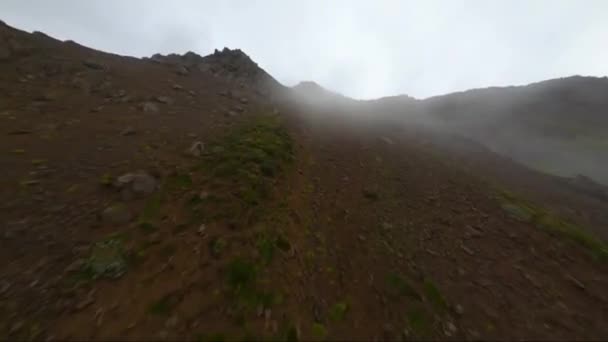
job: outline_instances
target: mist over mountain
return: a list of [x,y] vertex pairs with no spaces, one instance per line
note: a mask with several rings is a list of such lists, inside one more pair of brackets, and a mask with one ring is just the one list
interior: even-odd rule
[[205,56],[192,52],[136,58],[100,51],[39,32],[25,32],[0,23],[0,258],[0,340],[259,340],[298,341],[321,340],[604,340],[608,334],[606,321],[608,276],[608,188],[606,182],[608,79],[576,76],[519,86],[470,90],[421,100],[405,95],[357,101],[309,80],[286,87],[240,48],[223,48]]

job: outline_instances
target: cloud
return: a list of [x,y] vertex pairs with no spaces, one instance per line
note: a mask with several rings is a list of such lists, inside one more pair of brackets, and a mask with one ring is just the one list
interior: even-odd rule
[[240,0],[207,1],[187,0],[117,0],[95,1],[65,0],[1,0],[0,5],[1,19],[18,28],[42,31],[62,39],[71,39],[92,47],[125,55],[148,56],[158,52],[164,53],[194,51],[204,55],[224,46],[242,49],[270,73],[285,84],[292,85],[301,80],[313,80],[331,89],[355,98],[370,98],[405,93],[419,98],[471,88],[495,85],[523,84],[549,78],[578,74],[602,76],[608,74],[608,47],[608,23],[603,16],[608,10],[608,1],[602,0],[479,0],[455,1],[433,0],[424,1],[404,0],[365,1],[359,0],[258,1]]

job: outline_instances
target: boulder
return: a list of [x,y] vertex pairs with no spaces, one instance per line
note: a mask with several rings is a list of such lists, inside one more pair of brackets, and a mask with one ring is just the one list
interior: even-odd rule
[[167,96],[157,96],[159,97],[155,97],[154,100],[160,103],[167,104],[169,105],[174,103],[174,100],[171,98]]
[[204,151],[204,143],[203,143],[200,141],[195,141],[188,150],[187,153],[195,157],[201,157]]
[[144,112],[149,113],[156,113],[159,111],[159,107],[155,103],[149,102],[145,102],[141,104],[141,108]]
[[125,174],[118,177],[113,185],[124,193],[131,193],[135,195],[147,195],[153,193],[158,187],[158,183],[156,179],[152,176],[142,171],[137,171],[139,172]]
[[189,73],[188,69],[184,66],[180,66],[175,70],[176,74],[183,76],[187,76]]

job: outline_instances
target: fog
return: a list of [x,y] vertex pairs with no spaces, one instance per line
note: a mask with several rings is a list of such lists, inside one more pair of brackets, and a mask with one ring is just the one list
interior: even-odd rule
[[254,2],[247,0],[202,1],[196,0],[128,0],[85,1],[77,0],[1,0],[0,17],[10,25],[30,31],[39,30],[62,39],[70,39],[101,50],[140,57],[160,53],[193,51],[203,55],[225,46],[242,49],[279,81],[287,85],[293,85],[302,80],[313,80],[327,88],[357,99],[367,99],[399,94],[406,94],[419,98],[479,87],[519,84],[575,74],[608,75],[608,21],[604,19],[608,10],[608,2],[604,0],[533,0],[401,1],[397,0],[371,1],[348,0],[326,1],[319,0],[297,1],[266,0]]
[[313,109],[305,114],[318,118],[323,126],[331,120],[342,125],[346,116],[369,129],[373,120],[389,124],[415,124],[460,134],[539,170],[565,176],[582,173],[608,184],[606,144],[606,80],[573,78],[566,88],[531,87],[480,90],[441,97],[436,96],[475,88],[518,85],[576,74],[601,76],[608,75],[608,20],[608,2],[603,0],[574,1],[570,0],[456,1],[377,1],[339,0],[330,2],[317,0],[295,2],[274,0],[263,1],[229,0],[219,2],[187,0],[149,1],[1,0],[0,19],[15,27],[29,31],[38,30],[60,39],[69,39],[100,50],[139,57],[193,51],[203,56],[225,46],[241,49],[278,81],[289,87],[307,79],[317,83],[305,83],[294,91],[296,102]]

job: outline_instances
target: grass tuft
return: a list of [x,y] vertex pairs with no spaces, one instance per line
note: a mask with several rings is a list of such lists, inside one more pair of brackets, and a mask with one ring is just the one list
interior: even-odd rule
[[343,320],[348,310],[348,304],[344,302],[341,302],[334,304],[330,309],[329,313],[329,317],[332,321],[337,322]]
[[422,298],[414,288],[409,283],[406,278],[398,274],[389,274],[387,281],[394,295],[400,296],[404,296],[412,298],[418,300],[422,300]]
[[608,245],[588,232],[584,229],[557,216],[548,210],[538,207],[508,191],[500,191],[499,198],[505,211],[512,216],[522,221],[531,223],[540,228],[551,233],[555,233],[588,249],[594,258],[603,261],[608,260]]

